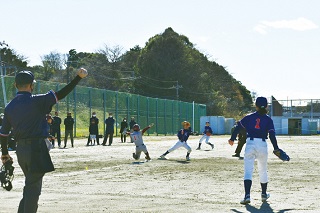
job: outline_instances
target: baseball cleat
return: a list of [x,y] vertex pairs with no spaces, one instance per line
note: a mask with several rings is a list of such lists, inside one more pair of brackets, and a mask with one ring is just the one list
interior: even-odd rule
[[160,159],[166,159],[165,156],[166,155],[162,155],[161,154]]
[[199,147],[195,150],[200,150],[202,148]]
[[261,194],[261,198],[262,202],[268,201],[267,200],[270,196],[270,194]]
[[246,196],[243,200],[240,201],[240,205],[241,204],[245,205],[250,203],[251,201],[250,200],[250,196]]
[[214,145],[212,143],[211,148],[214,149]]
[[190,157],[186,157],[186,160],[189,161],[190,161]]
[[137,160],[139,159],[136,155],[135,153],[132,153],[134,159]]

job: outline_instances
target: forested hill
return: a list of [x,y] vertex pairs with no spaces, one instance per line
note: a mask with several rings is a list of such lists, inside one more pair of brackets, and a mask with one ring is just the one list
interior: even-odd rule
[[67,82],[74,73],[77,67],[83,66],[89,70],[90,74],[86,80],[80,83],[87,86],[138,94],[146,96],[185,101],[207,104],[207,115],[221,115],[227,117],[233,117],[237,118],[251,110],[252,104],[252,98],[250,93],[245,86],[235,79],[227,72],[223,66],[209,60],[203,53],[199,52],[186,36],[177,34],[172,28],[167,28],[163,33],[155,35],[147,41],[145,46],[141,48],[138,45],[125,52],[121,46],[110,47],[106,45],[102,48],[93,53],[78,52],[74,49],[71,49],[68,54],[64,54],[53,52],[47,54],[41,57],[43,64],[31,67],[28,67],[27,60],[24,56],[19,55],[4,42],[0,42],[0,52],[4,66],[6,66],[6,74],[11,75],[17,70],[28,69],[34,72],[37,79],[63,82]]
[[226,71],[224,67],[213,61],[209,61],[207,57],[196,49],[186,36],[180,35],[175,32],[170,28],[167,28],[164,33],[150,38],[145,47],[142,49],[137,61],[135,68],[137,75],[141,77],[136,80],[134,86],[137,92],[146,95],[155,95],[173,98],[178,95],[179,100],[189,101],[194,101],[198,103],[203,103],[207,105],[207,111],[209,115],[223,115],[229,117],[237,117],[241,114],[243,114],[250,110],[252,105],[252,100],[250,92],[240,82],[235,79]]

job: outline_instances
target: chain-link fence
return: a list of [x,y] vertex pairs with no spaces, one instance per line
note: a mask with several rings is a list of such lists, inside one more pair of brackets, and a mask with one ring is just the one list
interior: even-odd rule
[[[113,113],[113,116],[116,121],[115,130],[115,135],[119,135],[120,124],[125,116],[129,122],[131,117],[134,117],[136,122],[143,128],[152,122],[156,125],[148,131],[148,134],[162,134],[167,135],[176,134],[181,127],[181,122],[185,120],[189,121],[193,126],[193,131],[200,132],[200,117],[206,115],[206,105],[172,100],[153,98],[132,94],[114,91],[77,86],[69,95],[54,106],[51,112],[58,111],[63,121],[67,114],[67,112],[71,112],[75,122],[74,134],[79,137],[88,136],[89,119],[90,119],[92,112],[96,112],[97,116],[100,120],[99,129],[100,134],[104,133],[105,129],[104,121],[108,117],[109,113]],[[17,92],[14,86],[14,77],[5,76],[0,83],[2,88],[0,106],[0,111],[3,112],[6,103],[14,98]],[[50,89],[57,91],[66,85],[62,83],[41,81],[37,81],[35,85],[35,93],[47,93]],[[61,127],[63,134],[64,126],[62,123]]]

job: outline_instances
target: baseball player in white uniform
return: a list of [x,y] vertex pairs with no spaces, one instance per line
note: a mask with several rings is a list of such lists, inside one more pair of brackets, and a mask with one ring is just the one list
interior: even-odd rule
[[247,115],[242,119],[238,122],[228,142],[229,142],[230,146],[234,144],[234,140],[241,129],[245,129],[247,131],[247,135],[245,151],[244,158],[244,184],[245,194],[244,199],[239,202],[244,205],[250,203],[250,194],[252,183],[252,177],[254,169],[254,163],[256,159],[260,178],[261,190],[261,199],[263,203],[271,196],[267,192],[268,176],[267,167],[268,151],[267,138],[268,134],[275,151],[279,149],[276,138],[273,120],[267,115],[267,111],[266,109],[268,105],[266,97],[258,97],[255,104],[256,106],[256,112]]
[[132,141],[136,146],[136,151],[137,152],[133,153],[133,158],[136,160],[140,159],[141,152],[144,152],[145,154],[145,158],[147,161],[151,160],[146,145],[144,144],[142,136],[143,136],[144,132],[151,128],[154,124],[153,123],[151,124],[143,129],[144,130],[140,131],[140,127],[138,124],[134,124],[132,130],[133,128],[133,132],[127,132],[127,134],[131,136]]

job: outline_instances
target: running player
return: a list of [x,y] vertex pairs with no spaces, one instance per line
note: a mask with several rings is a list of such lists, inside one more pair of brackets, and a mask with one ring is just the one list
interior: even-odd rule
[[190,123],[186,121],[182,122],[183,129],[180,130],[177,135],[179,139],[179,140],[174,146],[169,149],[163,154],[159,157],[162,159],[166,159],[165,156],[171,152],[181,147],[183,147],[189,151],[187,151],[186,160],[189,161],[190,159],[190,157],[189,156],[191,152],[192,151],[190,147],[187,143],[188,138],[191,133]]
[[268,149],[266,141],[268,134],[270,139],[273,146],[274,150],[279,149],[277,142],[273,121],[267,114],[267,110],[266,109],[268,104],[266,97],[258,97],[255,102],[256,108],[256,112],[249,114],[242,119],[237,124],[228,142],[232,146],[237,135],[241,129],[245,129],[247,132],[247,137],[244,158],[244,184],[245,194],[244,199],[239,202],[243,205],[250,203],[250,192],[252,184],[252,176],[254,168],[254,163],[256,159],[258,163],[258,168],[262,192],[261,197],[262,202],[266,201],[270,196],[267,192],[268,176],[267,169]]

